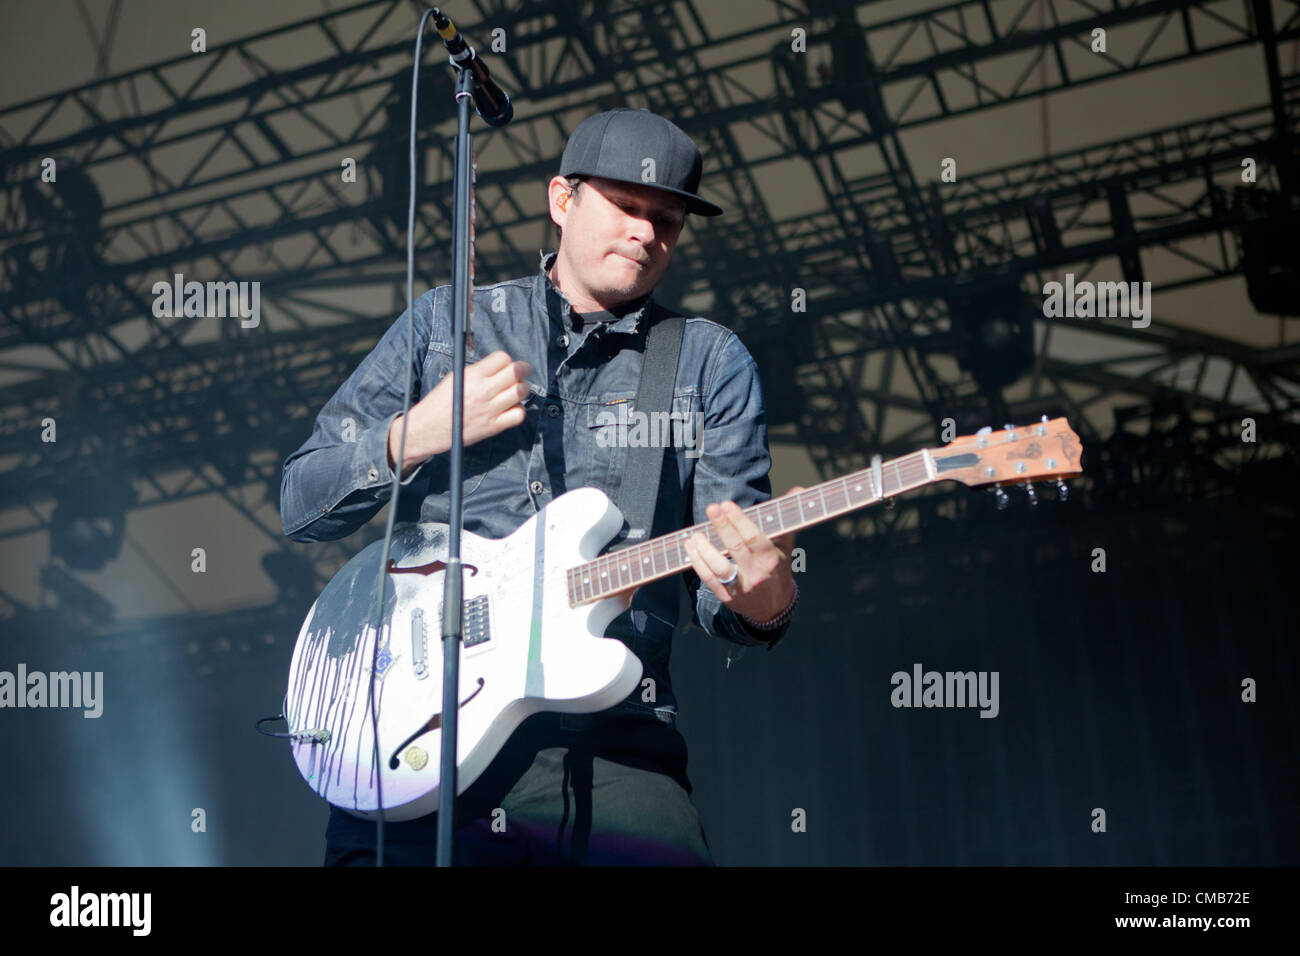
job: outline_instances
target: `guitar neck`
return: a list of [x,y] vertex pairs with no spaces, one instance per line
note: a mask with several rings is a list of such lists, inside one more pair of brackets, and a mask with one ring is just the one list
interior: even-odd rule
[[[800,530],[939,480],[955,480],[972,487],[1016,482],[1025,484],[1031,493],[1033,479],[1056,479],[1061,497],[1066,493],[1062,479],[1082,474],[1082,443],[1064,418],[1049,419],[1044,414],[1040,423],[1024,427],[1008,425],[996,432],[987,425],[972,435],[957,437],[941,448],[922,449],[884,463],[876,456],[869,468],[745,509],[743,513],[768,537]],[[682,571],[691,566],[683,545],[694,533],[702,533],[719,551],[728,551],[708,522],[617,551],[567,570],[567,584],[570,606],[580,606]]]
[[[927,448],[880,464],[743,510],[744,514],[768,537],[801,530],[938,480],[935,464]],[[691,566],[684,544],[694,533],[702,533],[716,549],[728,552],[710,523],[706,522],[604,555],[592,561],[567,569],[569,605],[577,607],[685,570]]]

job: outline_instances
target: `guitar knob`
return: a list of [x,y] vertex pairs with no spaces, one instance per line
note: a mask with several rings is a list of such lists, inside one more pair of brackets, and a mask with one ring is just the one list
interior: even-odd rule
[[1038,503],[1035,490],[1033,486],[1032,482],[1026,482],[1025,485],[1026,492],[1028,499],[1030,505],[1036,507]]
[[1057,479],[1056,486],[1058,494],[1058,500],[1063,501],[1068,500],[1068,487],[1062,479]]
[[1001,487],[990,489],[990,493],[995,494],[997,510],[1002,511],[1007,507],[1009,498],[1005,490]]

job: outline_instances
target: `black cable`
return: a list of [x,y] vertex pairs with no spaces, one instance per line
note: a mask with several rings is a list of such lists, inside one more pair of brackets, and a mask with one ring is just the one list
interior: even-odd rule
[[268,732],[261,729],[261,725],[266,722],[285,719],[283,714],[262,718],[255,722],[255,728],[258,733],[271,737],[281,739],[296,739],[299,735],[291,732],[287,733]]
[[255,722],[255,730],[262,735],[278,739],[286,739],[296,741],[311,741],[318,744],[328,741],[330,732],[324,730],[291,732],[284,733],[274,732],[269,732],[262,730],[261,725],[269,721],[286,720],[283,714],[261,718]]
[[399,497],[410,404],[412,371],[414,358],[413,265],[414,259],[413,238],[416,201],[416,131],[418,76],[425,23],[431,15],[441,15],[437,8],[429,8],[421,17],[416,34],[412,77],[409,156],[409,183],[407,257],[407,294],[408,350],[404,391],[401,434],[395,465],[389,509],[381,552],[368,702],[372,725],[372,739],[378,804],[376,866],[382,867],[384,858],[384,814],[382,788],[382,765],[378,742],[378,724],[375,706],[375,679],[379,645],[382,634],[383,607],[387,565]]

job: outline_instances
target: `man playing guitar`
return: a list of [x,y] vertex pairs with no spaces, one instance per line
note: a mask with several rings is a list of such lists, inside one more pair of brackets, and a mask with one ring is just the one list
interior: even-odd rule
[[[703,164],[697,147],[680,128],[648,111],[618,109],[587,118],[574,130],[546,196],[560,242],[535,275],[473,289],[473,334],[464,388],[464,530],[488,538],[504,538],[566,490],[594,486],[616,500],[630,436],[612,413],[636,395],[647,329],[666,314],[651,298],[671,259],[688,213],[714,217],[723,211],[697,195]],[[679,576],[643,585],[605,633],[625,643],[643,663],[643,681],[623,703],[597,714],[538,714],[526,719],[482,775],[457,798],[456,863],[711,865],[712,859],[693,803],[668,669],[671,639],[679,618]],[[733,332],[701,317],[686,319],[673,392],[673,420],[702,422],[691,447],[670,447],[654,510],[654,534],[710,521],[727,554],[697,533],[690,540],[692,620],[708,633],[742,646],[773,646],[785,632],[798,597],[789,560],[794,534],[769,538],[741,511],[771,497],[764,407],[755,362]],[[297,541],[331,540],[352,533],[383,507],[398,463],[407,327],[404,314],[321,410],[309,440],[285,461],[281,506],[285,534]],[[450,287],[424,293],[415,303],[415,381],[402,462],[398,521],[447,521],[451,402]],[[368,864],[374,861],[375,825],[333,807],[327,832],[326,864]],[[400,865],[433,864],[435,814],[385,826],[387,861]]]

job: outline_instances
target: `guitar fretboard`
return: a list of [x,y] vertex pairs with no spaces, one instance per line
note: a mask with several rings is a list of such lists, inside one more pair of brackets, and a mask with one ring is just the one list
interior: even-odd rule
[[[768,537],[806,528],[934,481],[933,467],[923,450],[880,464],[878,488],[876,468],[869,468],[742,510]],[[569,605],[577,607],[682,571],[691,566],[684,544],[697,531],[724,554],[727,550],[709,521],[636,545],[602,555],[594,560],[567,570]]]

